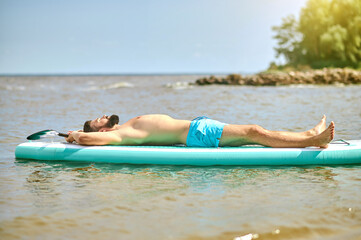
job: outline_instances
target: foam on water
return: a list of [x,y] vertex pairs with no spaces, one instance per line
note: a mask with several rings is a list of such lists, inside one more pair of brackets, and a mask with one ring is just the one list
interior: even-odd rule
[[117,83],[113,83],[105,85],[96,86],[92,86],[84,90],[87,91],[106,90],[112,89],[123,88],[130,88],[134,87],[134,85],[130,83],[126,82],[115,82]]
[[194,84],[187,82],[176,82],[174,83],[168,83],[164,85],[164,86],[168,88],[179,89],[179,90],[192,88],[194,85]]

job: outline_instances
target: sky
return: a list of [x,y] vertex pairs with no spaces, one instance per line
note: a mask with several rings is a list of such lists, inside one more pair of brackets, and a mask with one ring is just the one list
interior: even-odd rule
[[0,0],[0,74],[167,74],[182,74],[205,73],[221,74],[236,73],[254,73],[267,69],[271,61],[282,63],[282,59],[275,59],[276,42],[272,37],[275,33],[271,31],[272,26],[280,25],[283,18],[291,14],[298,16],[301,8],[305,6],[306,0],[152,0],[31,0]]

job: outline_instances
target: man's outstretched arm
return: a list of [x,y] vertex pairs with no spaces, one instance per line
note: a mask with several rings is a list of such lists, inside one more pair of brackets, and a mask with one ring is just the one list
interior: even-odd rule
[[80,144],[83,145],[115,145],[120,144],[122,140],[118,135],[111,132],[94,132],[86,133],[79,131],[71,131],[73,132],[69,132],[69,137],[66,138],[67,141],[71,143],[71,142],[75,141]]

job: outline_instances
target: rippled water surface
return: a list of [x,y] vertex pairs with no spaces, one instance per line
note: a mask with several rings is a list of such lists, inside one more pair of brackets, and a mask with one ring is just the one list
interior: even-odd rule
[[341,166],[268,167],[207,167],[103,164],[16,160],[13,153],[16,145],[25,141],[26,136],[43,129],[53,129],[64,132],[68,130],[80,129],[84,121],[106,114],[118,114],[123,122],[137,115],[152,113],[165,113],[177,118],[191,119],[202,114],[228,123],[259,124],[268,129],[300,131],[311,128],[325,114],[336,123],[336,139],[361,139],[361,86],[336,87],[332,86],[244,87],[236,86],[190,86],[198,76],[94,76],[70,77],[0,77],[0,109],[1,113],[0,158],[0,239],[233,239],[252,233],[253,239],[361,239],[361,165]]

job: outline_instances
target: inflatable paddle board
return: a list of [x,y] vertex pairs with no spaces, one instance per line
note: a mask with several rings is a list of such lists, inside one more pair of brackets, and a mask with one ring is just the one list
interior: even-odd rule
[[361,140],[351,140],[331,143],[327,149],[311,147],[307,148],[273,148],[258,146],[228,147],[216,148],[197,148],[181,146],[82,146],[77,144],[63,143],[31,142],[21,143],[16,147],[15,154],[17,159],[47,160],[66,161],[79,161],[88,162],[140,164],[190,165],[200,166],[223,165],[255,166],[294,165],[328,165],[351,164],[361,164]]

